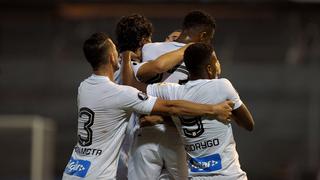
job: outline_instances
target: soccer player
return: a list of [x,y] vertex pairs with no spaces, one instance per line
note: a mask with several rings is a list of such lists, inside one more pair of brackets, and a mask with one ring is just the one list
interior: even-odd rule
[[[234,180],[247,180],[246,173],[241,170],[235,143],[233,136],[231,123],[222,123],[211,118],[200,116],[176,116],[174,121],[183,140],[184,146],[187,153],[190,179]],[[196,43],[187,48],[184,55],[184,62],[189,73],[189,77],[185,84],[181,85],[174,83],[160,83],[147,86],[147,93],[150,95],[160,97],[168,100],[181,99],[187,100],[199,103],[218,103],[228,99],[232,100],[235,104],[233,108],[233,118],[239,126],[243,127],[249,131],[253,131],[254,122],[250,112],[242,101],[230,82],[226,79],[216,79],[220,67],[217,63],[217,59],[213,51],[212,46],[202,43]]]
[[[153,29],[152,24],[147,18],[139,14],[134,14],[122,17],[117,23],[115,32],[116,36],[116,40],[117,47],[120,53],[128,50],[134,52],[136,56],[132,58],[131,65],[134,66],[138,64],[141,60],[141,50],[143,45],[151,42],[151,38]],[[122,144],[118,169],[117,174],[117,179],[127,179],[127,167],[128,151],[129,151],[133,141],[134,135],[135,130],[139,127],[138,120],[138,116],[134,113],[133,113],[128,123],[123,145]],[[122,85],[122,80],[120,72],[122,71],[119,68],[115,73],[115,78],[117,83]],[[120,59],[120,65],[122,60]]]
[[142,114],[156,113],[190,115],[204,115],[204,114],[216,116],[217,113],[228,118],[231,114],[229,104],[210,105],[196,104],[185,101],[168,101],[159,99],[145,94],[132,87],[118,85],[114,83],[113,73],[118,67],[118,53],[115,46],[110,38],[105,33],[95,33],[89,39],[85,41],[83,49],[87,60],[93,68],[93,74],[81,83],[78,90],[78,108],[79,112],[78,121],[78,140],[63,174],[63,180],[76,179],[115,179],[119,156],[120,147],[123,140],[128,120],[132,111],[138,112]]
[[[145,128],[143,127],[139,129],[140,135],[136,137],[134,145],[129,158],[128,177],[133,180],[148,179],[154,179],[158,177],[162,168],[165,167],[174,178],[175,179],[186,179],[187,177],[188,171],[184,148],[181,141],[175,142],[171,141],[171,139],[179,139],[180,137],[174,125],[171,121],[163,121],[159,118],[160,123],[153,126]],[[164,54],[178,49],[191,42],[200,42],[211,43],[213,38],[215,27],[215,20],[209,15],[201,11],[192,11],[186,15],[183,22],[181,35],[179,37],[175,42],[169,42],[147,43],[142,49],[142,61],[144,62],[133,67],[136,76],[140,81],[148,83],[165,82],[169,82],[178,83],[179,81],[187,79],[188,73],[182,59],[171,63],[172,70],[165,70],[159,61],[153,61]],[[125,84],[131,84],[136,80],[133,78],[127,78]],[[145,172],[148,172],[147,176]]]

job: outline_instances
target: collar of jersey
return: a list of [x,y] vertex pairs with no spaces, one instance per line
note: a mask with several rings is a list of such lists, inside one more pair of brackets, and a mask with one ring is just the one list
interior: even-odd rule
[[95,79],[103,80],[107,80],[110,81],[109,77],[105,76],[97,75],[96,74],[92,74],[92,76],[91,77]]
[[206,81],[210,81],[210,79],[198,79],[196,80],[190,80],[184,85],[189,86],[194,86],[201,82]]

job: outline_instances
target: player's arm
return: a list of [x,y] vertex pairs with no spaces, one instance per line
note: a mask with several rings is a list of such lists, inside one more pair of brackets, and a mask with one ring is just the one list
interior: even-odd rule
[[126,85],[134,87],[143,92],[146,92],[146,88],[148,86],[144,83],[138,81],[135,77],[134,72],[131,65],[131,56],[133,52],[129,51],[126,51],[121,54],[122,56],[122,66],[121,77],[124,85]]
[[118,94],[118,103],[120,108],[126,110],[131,111],[135,111],[141,114],[149,114],[174,115],[197,116],[207,116],[226,120],[230,119],[231,115],[231,111],[233,106],[233,102],[229,101],[214,105],[193,103],[188,101],[180,100],[165,100],[151,96],[148,96],[147,94],[140,92],[136,89],[132,87],[127,86],[123,86],[121,91]]
[[245,105],[246,104],[242,104],[240,107],[232,111],[232,117],[238,125],[244,128],[249,131],[252,131],[254,127],[254,121],[252,116],[250,112]]
[[231,111],[233,106],[233,102],[231,101],[226,101],[219,104],[212,105],[204,104],[193,103],[193,102],[181,100],[163,100],[158,98],[154,105],[152,110],[152,114],[157,114],[170,115],[177,116],[175,115],[194,116],[204,116],[213,117],[218,119],[227,121],[230,119],[231,115]]
[[252,131],[254,126],[254,121],[252,116],[250,112],[245,105],[240,99],[239,95],[230,82],[226,79],[221,79],[221,87],[220,92],[224,92],[226,96],[226,98],[232,100],[235,104],[235,105],[232,112],[233,116],[232,116],[235,121],[239,126],[244,128],[249,131]]
[[[176,100],[180,98],[179,94],[181,94],[181,85],[174,83],[160,83],[156,84],[148,85],[147,89],[147,93],[152,96],[159,97],[166,100]],[[215,113],[216,114],[212,117],[224,123],[231,121],[226,117],[230,117],[226,114],[227,112],[225,111],[231,108],[232,110],[233,106],[233,102],[231,101],[224,101],[224,102],[214,105]],[[190,107],[188,104],[184,104],[187,106],[193,109],[191,109],[199,112],[203,109],[197,109],[202,107],[192,107],[192,103]],[[200,116],[204,116],[203,114]],[[196,116],[198,115],[194,115],[192,116]]]
[[143,82],[145,82],[156,76],[156,75],[167,71],[175,67],[175,66],[183,61],[183,57],[185,49],[191,44],[187,44],[181,48],[171,52],[162,55],[156,59],[154,60],[149,61],[143,64],[139,69],[136,75],[139,80]]

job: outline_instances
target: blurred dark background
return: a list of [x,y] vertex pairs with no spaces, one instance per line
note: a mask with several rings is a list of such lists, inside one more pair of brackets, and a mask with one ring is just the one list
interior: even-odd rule
[[[249,179],[258,180],[307,180],[320,179],[320,65],[320,0],[231,0],[225,1],[219,0],[82,0],[0,0],[0,115],[14,114],[25,115],[35,114],[53,119],[57,126],[56,133],[54,174],[56,179],[60,179],[76,141],[77,115],[76,97],[78,84],[92,72],[85,60],[82,51],[82,44],[93,32],[104,31],[114,37],[115,24],[121,16],[133,13],[140,13],[148,17],[154,25],[153,41],[163,41],[170,32],[180,27],[184,15],[195,8],[206,11],[216,18],[217,24],[214,45],[222,66],[223,77],[229,78],[251,110],[256,121],[255,132],[249,133],[235,126],[234,133],[242,167],[248,174]],[[0,179],[28,179],[29,157],[25,157],[31,146],[25,138],[18,140],[14,135],[1,130],[1,141],[9,142],[10,147],[2,145],[0,151],[3,163],[0,163]],[[19,164],[8,163],[13,159],[19,159]]]

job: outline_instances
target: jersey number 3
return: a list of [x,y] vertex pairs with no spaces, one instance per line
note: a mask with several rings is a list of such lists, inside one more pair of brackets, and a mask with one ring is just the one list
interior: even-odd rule
[[183,126],[195,126],[196,124],[197,128],[195,129],[191,129],[183,128],[183,131],[186,137],[193,138],[198,137],[202,134],[204,133],[203,123],[202,122],[201,117],[197,117],[189,119],[183,118],[184,117],[179,117]]
[[80,137],[82,136],[78,135],[78,141],[81,146],[90,146],[92,143],[92,137],[93,133],[91,128],[89,128],[93,125],[94,121],[94,114],[95,114],[91,109],[84,107],[80,109],[79,113],[79,117],[81,118],[85,116],[89,118],[88,119],[84,124],[84,130],[86,131],[87,137]]

